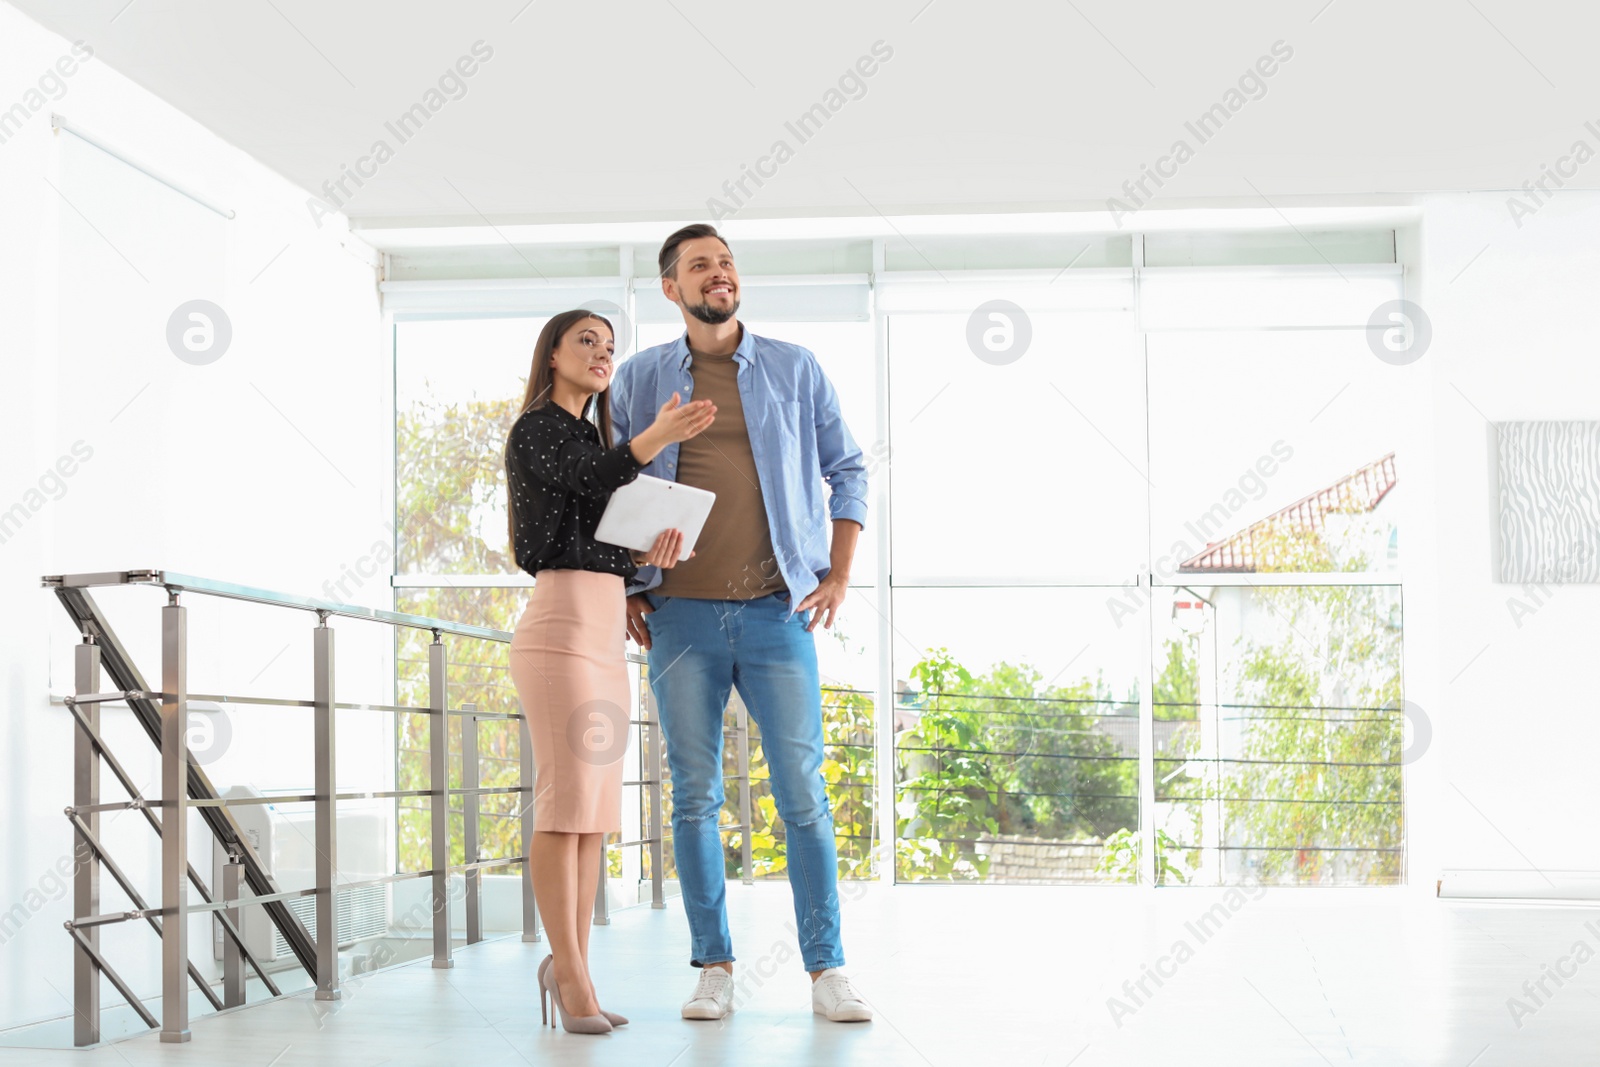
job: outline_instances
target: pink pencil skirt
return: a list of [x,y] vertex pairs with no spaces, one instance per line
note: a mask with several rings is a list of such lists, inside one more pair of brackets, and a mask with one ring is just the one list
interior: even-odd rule
[[617,575],[582,570],[546,569],[537,573],[535,586],[511,642],[510,669],[526,721],[535,769],[534,826],[537,831],[585,833],[620,831],[621,784],[628,741],[631,699],[625,657],[626,615],[623,579]]

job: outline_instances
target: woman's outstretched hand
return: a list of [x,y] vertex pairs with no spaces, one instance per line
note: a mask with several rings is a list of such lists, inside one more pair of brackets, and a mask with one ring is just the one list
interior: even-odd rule
[[654,422],[631,440],[630,446],[638,462],[645,465],[670,444],[681,442],[700,434],[713,423],[716,411],[714,403],[709,400],[692,401],[686,404],[680,403],[680,394],[675,392],[669,400],[662,405]]
[[666,444],[680,442],[696,436],[711,425],[714,420],[716,409],[714,403],[709,400],[692,401],[680,405],[680,395],[676,392],[660,408],[650,430],[659,430]]

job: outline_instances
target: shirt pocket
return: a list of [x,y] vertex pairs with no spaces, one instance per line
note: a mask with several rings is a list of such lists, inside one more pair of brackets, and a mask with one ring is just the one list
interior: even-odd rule
[[815,449],[815,435],[813,431],[809,405],[802,400],[776,400],[771,403],[769,410],[769,425],[775,438],[785,454],[790,456],[807,454]]

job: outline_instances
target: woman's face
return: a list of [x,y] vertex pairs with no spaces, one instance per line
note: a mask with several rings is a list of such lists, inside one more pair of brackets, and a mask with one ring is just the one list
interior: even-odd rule
[[611,330],[603,320],[589,318],[575,323],[566,332],[553,354],[555,377],[584,392],[594,395],[608,387],[613,368],[614,338]]

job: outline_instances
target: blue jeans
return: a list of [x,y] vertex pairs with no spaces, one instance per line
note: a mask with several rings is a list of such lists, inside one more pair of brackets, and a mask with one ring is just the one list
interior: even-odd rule
[[842,966],[834,823],[822,776],[823,742],[820,687],[814,635],[806,630],[812,611],[791,614],[787,591],[747,601],[663,597],[649,592],[649,674],[666,740],[672,786],[674,854],[692,941],[691,963],[695,966],[734,960],[726,913],[724,852],[718,825],[723,802],[724,717],[731,689],[735,686],[759,729],[776,807],[786,829],[788,871],[802,961],[809,972]]

